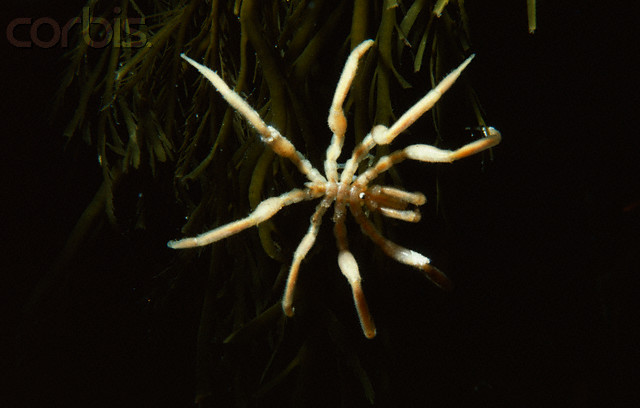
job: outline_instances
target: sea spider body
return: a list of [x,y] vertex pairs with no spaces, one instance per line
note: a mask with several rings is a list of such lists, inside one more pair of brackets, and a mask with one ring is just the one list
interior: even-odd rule
[[419,253],[401,246],[383,237],[362,209],[409,222],[417,222],[421,219],[417,207],[427,202],[425,196],[418,192],[407,192],[397,188],[371,184],[377,176],[406,159],[428,162],[449,162],[475,154],[498,144],[501,139],[500,132],[491,127],[484,128],[485,137],[468,144],[454,151],[445,150],[424,144],[411,145],[381,158],[376,163],[357,175],[358,167],[374,146],[390,143],[403,131],[431,108],[456,80],[472,59],[473,55],[466,60],[389,127],[378,125],[356,146],[341,172],[338,172],[337,160],[342,150],[347,123],[342,107],[356,72],[359,59],[374,43],[368,39],[355,48],[348,58],[336,88],[327,123],[334,135],[327,150],[324,165],[324,176],[276,129],[267,125],[254,110],[213,71],[183,55],[184,59],[201,72],[237,112],[241,114],[257,131],[262,141],[277,154],[290,160],[309,180],[302,189],[294,189],[281,195],[263,200],[247,217],[219,227],[194,237],[168,242],[169,247],[177,249],[203,246],[221,240],[269,219],[284,207],[302,201],[323,197],[311,218],[309,228],[294,253],[282,302],[286,316],[293,316],[294,291],[301,263],[315,242],[323,216],[334,203],[334,233],[338,248],[338,265],[351,287],[356,308],[364,334],[368,338],[376,337],[376,329],[362,289],[358,265],[348,246],[345,220],[347,207],[365,234],[389,256],[402,263],[415,267],[438,286],[447,289],[451,281],[440,271],[431,265],[428,258]]

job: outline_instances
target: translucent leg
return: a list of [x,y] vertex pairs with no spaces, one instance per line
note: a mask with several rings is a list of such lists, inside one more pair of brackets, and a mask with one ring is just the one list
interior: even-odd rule
[[236,234],[248,228],[256,225],[269,219],[284,207],[305,200],[313,199],[317,197],[321,194],[315,191],[315,193],[308,189],[303,190],[296,189],[277,197],[272,197],[261,202],[250,215],[244,218],[219,227],[194,237],[171,241],[167,242],[167,246],[174,249],[179,249],[197,247],[210,244]]
[[351,287],[355,305],[364,335],[368,338],[373,338],[376,334],[376,330],[374,322],[369,310],[361,285],[362,280],[356,260],[348,249],[348,244],[344,219],[344,203],[336,203],[336,210],[334,232],[337,241],[339,253],[338,258],[338,264],[341,271],[348,281]]
[[326,153],[325,168],[325,174],[330,181],[337,181],[337,160],[340,154],[343,145],[347,122],[343,109],[343,105],[357,70],[359,60],[364,54],[374,44],[373,40],[367,40],[358,45],[351,53],[347,60],[335,91],[328,119],[328,124],[333,134],[332,140]]
[[325,198],[316,208],[316,210],[311,218],[310,225],[308,231],[303,238],[295,251],[287,280],[285,291],[282,302],[283,309],[285,314],[290,317],[294,315],[293,301],[295,288],[299,272],[300,264],[314,244],[321,224],[322,217],[330,205],[329,200]]
[[463,63],[444,78],[435,88],[431,89],[428,93],[406,112],[385,132],[379,132],[374,135],[375,142],[382,145],[391,143],[397,136],[412,124],[426,112],[431,109],[442,96],[455,82],[474,57],[476,55],[472,55],[463,62]]
[[183,54],[181,54],[182,58],[197,69],[203,75],[209,80],[227,102],[251,124],[259,134],[263,142],[271,147],[275,153],[292,161],[304,175],[308,177],[310,181],[319,182],[326,180],[293,145],[289,140],[280,134],[278,130],[266,124],[255,110],[243,99],[235,92],[212,70],[205,66],[200,64]]
[[452,285],[449,279],[440,270],[430,265],[430,259],[417,252],[403,247],[383,237],[366,216],[364,215],[359,207],[350,206],[353,215],[365,234],[389,256],[393,258],[397,261],[414,267],[419,270],[436,285],[443,289],[450,289]]

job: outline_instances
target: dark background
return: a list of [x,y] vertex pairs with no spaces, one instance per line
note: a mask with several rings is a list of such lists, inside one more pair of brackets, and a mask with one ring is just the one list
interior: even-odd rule
[[[472,21],[472,42],[477,56],[469,72],[490,121],[504,136],[482,180],[466,178],[465,167],[443,175],[449,199],[460,201],[447,207],[447,215],[456,233],[454,279],[458,287],[436,324],[421,326],[423,286],[415,285],[396,289],[416,326],[395,328],[408,336],[398,358],[406,363],[407,384],[438,378],[428,370],[442,370],[442,383],[453,378],[465,387],[461,396],[444,384],[430,402],[435,406],[626,406],[637,396],[638,338],[635,334],[639,315],[632,299],[637,297],[640,254],[640,137],[638,133],[638,81],[632,60],[637,54],[637,18],[625,7],[614,8],[593,2],[538,2],[538,32],[527,34],[525,1],[466,4]],[[65,310],[65,293],[60,294],[62,311],[51,311],[51,327],[40,321],[37,341],[25,334],[33,323],[21,317],[25,302],[50,268],[75,223],[102,182],[94,149],[77,143],[65,148],[62,119],[50,120],[52,100],[64,67],[63,49],[15,48],[2,39],[2,161],[3,302],[2,357],[16,404],[51,406],[111,401],[122,406],[189,406],[193,395],[193,333],[199,309],[177,304],[175,313],[160,317],[144,308],[145,295],[138,293],[146,276],[126,273],[154,262],[156,266],[171,258],[162,245],[172,236],[107,236],[92,247],[102,253],[81,261],[103,280],[75,278],[70,290],[88,306],[94,296],[102,306],[79,311]],[[59,22],[69,20],[83,4],[61,7],[29,2],[3,11],[2,26],[15,17],[50,16]],[[424,337],[441,346],[442,356],[419,357]],[[403,395],[420,406],[425,397],[418,386],[406,385]]]

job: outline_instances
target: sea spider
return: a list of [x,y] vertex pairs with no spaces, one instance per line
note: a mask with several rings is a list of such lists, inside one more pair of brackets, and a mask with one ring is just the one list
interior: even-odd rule
[[472,59],[473,55],[468,58],[404,114],[389,128],[377,124],[355,149],[339,175],[337,160],[340,155],[347,125],[343,104],[356,72],[359,60],[373,44],[373,40],[367,40],[353,50],[347,60],[337,85],[328,117],[328,124],[333,134],[324,163],[325,177],[276,129],[266,124],[255,110],[226,84],[215,72],[182,54],[184,59],[201,72],[213,85],[227,102],[255,128],[263,142],[277,154],[290,160],[309,180],[302,189],[294,189],[281,195],[264,200],[246,217],[193,237],[168,242],[169,247],[179,249],[208,245],[268,220],[284,207],[302,201],[323,197],[311,218],[309,228],[294,253],[282,302],[284,313],[290,317],[294,314],[293,295],[301,263],[315,242],[323,216],[334,201],[334,233],[337,243],[339,268],[350,284],[356,308],[364,334],[368,339],[376,336],[376,329],[361,286],[361,278],[356,260],[348,248],[345,220],[347,206],[364,233],[389,256],[400,262],[417,268],[439,287],[446,288],[451,285],[448,278],[436,268],[430,265],[430,260],[421,254],[401,246],[383,237],[363,211],[363,207],[388,217],[410,222],[417,222],[421,219],[417,207],[427,202],[425,196],[418,192],[408,192],[397,188],[370,184],[377,176],[406,159],[428,162],[450,162],[475,154],[498,144],[501,139],[500,133],[492,127],[484,128],[484,137],[454,151],[444,150],[425,144],[414,144],[383,157],[357,176],[356,172],[360,164],[374,146],[388,144],[432,107],[453,84]]

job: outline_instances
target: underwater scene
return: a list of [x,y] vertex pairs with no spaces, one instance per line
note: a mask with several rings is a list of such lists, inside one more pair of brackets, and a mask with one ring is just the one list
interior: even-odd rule
[[485,407],[626,406],[639,397],[632,371],[638,365],[637,308],[631,307],[640,287],[640,140],[634,119],[638,114],[637,78],[628,57],[634,40],[632,14],[594,2],[395,0],[164,0],[74,0],[61,5],[35,0],[9,2],[3,13],[3,161],[4,304],[3,351],[10,392],[2,397],[6,407],[98,406],[111,407]]

